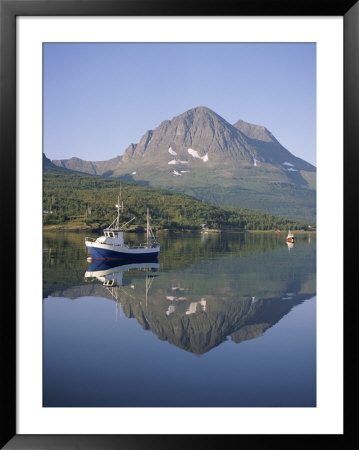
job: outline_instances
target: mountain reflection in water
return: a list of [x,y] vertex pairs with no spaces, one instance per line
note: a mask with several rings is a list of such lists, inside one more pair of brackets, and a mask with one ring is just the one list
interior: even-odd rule
[[[306,241],[298,242],[289,255],[285,243],[278,245],[270,240],[266,242],[269,251],[257,251],[254,245],[254,253],[247,253],[244,244],[236,251],[231,250],[227,256],[222,250],[218,258],[203,258],[200,253],[192,255],[192,264],[184,262],[188,257],[185,238],[178,250],[184,256],[180,258],[181,271],[158,262],[146,263],[121,264],[117,261],[92,261],[84,274],[84,282],[53,291],[50,297],[63,297],[74,299],[93,296],[113,300],[116,304],[116,317],[118,317],[118,303],[127,318],[135,318],[145,330],[151,330],[158,338],[187,351],[198,355],[208,352],[229,338],[235,343],[239,343],[260,337],[269,328],[277,323],[296,306],[315,295],[315,246],[308,246]],[[207,239],[215,242],[224,237],[215,236]],[[234,242],[224,241],[224,247],[234,246]],[[164,245],[163,257],[166,261],[166,245]],[[202,235],[200,245],[206,244]],[[192,248],[192,253],[199,251]]]

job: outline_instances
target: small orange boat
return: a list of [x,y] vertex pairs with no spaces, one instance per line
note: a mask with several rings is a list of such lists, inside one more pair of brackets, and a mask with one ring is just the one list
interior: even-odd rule
[[286,240],[286,241],[290,243],[294,243],[294,237],[293,233],[289,232],[291,231],[289,229],[288,234]]

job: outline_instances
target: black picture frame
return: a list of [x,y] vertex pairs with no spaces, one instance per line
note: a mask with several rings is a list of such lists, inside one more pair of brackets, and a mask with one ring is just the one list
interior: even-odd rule
[[[342,16],[344,20],[344,218],[345,227],[344,261],[348,263],[344,275],[345,294],[350,292],[349,284],[355,279],[355,264],[348,262],[354,260],[354,247],[352,239],[355,235],[354,226],[356,180],[358,176],[359,88],[359,2],[352,0],[332,2],[303,0],[299,2],[278,0],[245,0],[236,2],[224,0],[220,2],[187,0],[0,0],[0,76],[0,156],[2,204],[1,237],[13,237],[17,217],[16,210],[16,17],[21,16]],[[1,307],[1,395],[0,402],[2,411],[0,448],[13,449],[68,449],[72,448],[89,449],[176,449],[206,447],[225,448],[231,445],[240,445],[271,446],[281,448],[288,445],[289,440],[301,446],[315,445],[325,437],[334,448],[350,447],[350,435],[353,434],[356,417],[351,411],[350,405],[353,401],[354,384],[349,381],[356,375],[355,365],[356,353],[353,348],[355,311],[355,297],[347,298],[344,311],[345,323],[345,343],[344,356],[345,360],[344,421],[344,435],[334,435],[158,435],[16,435],[16,282],[16,242],[12,239],[4,239],[3,245],[6,276],[3,280]]]

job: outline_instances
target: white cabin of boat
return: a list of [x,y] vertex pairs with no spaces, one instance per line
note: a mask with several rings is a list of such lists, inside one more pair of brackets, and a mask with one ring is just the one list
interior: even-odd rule
[[124,245],[124,243],[123,232],[112,229],[105,229],[104,231],[104,235],[96,239],[96,242],[104,244],[116,245],[120,245],[120,246]]

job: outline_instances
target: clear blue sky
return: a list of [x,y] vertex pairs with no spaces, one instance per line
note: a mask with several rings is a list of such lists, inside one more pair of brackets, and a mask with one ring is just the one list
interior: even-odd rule
[[137,143],[146,131],[155,128],[164,120],[170,119],[196,106],[206,105],[232,124],[240,119],[264,126],[270,130],[283,146],[295,155],[315,165],[316,159],[316,44],[158,44],[132,44],[128,43],[100,44],[50,44],[44,44],[44,153],[51,159],[66,159],[74,156],[87,160],[105,160],[122,154],[130,143]]

